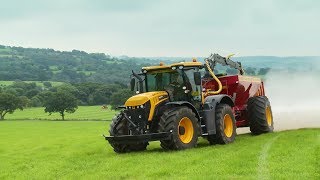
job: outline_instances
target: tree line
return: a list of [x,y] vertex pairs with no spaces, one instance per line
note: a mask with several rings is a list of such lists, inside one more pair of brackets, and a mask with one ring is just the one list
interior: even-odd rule
[[79,105],[111,105],[111,108],[114,109],[123,104],[126,99],[132,96],[132,92],[128,89],[126,85],[120,84],[110,84],[88,83],[66,84],[58,86],[54,86],[49,82],[44,82],[43,86],[39,86],[35,83],[27,83],[22,81],[18,81],[11,84],[13,85],[0,87],[0,119],[4,119],[5,115],[13,112],[18,109],[22,110],[27,107],[44,107],[44,111],[50,114],[56,112],[60,114],[63,120],[66,113],[74,113]]

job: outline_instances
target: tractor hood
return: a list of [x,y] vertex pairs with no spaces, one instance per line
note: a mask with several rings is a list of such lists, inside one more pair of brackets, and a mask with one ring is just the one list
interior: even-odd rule
[[125,107],[132,106],[130,107],[135,106],[143,105],[150,100],[151,106],[154,105],[156,105],[161,102],[167,99],[168,99],[168,95],[166,91],[156,91],[154,92],[149,92],[143,93],[130,97],[125,103]]

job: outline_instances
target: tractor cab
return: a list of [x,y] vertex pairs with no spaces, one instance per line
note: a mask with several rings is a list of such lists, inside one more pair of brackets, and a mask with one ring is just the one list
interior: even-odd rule
[[[133,76],[131,80],[131,88],[133,91],[136,87],[136,92],[139,96],[143,96],[145,93],[154,92],[166,92],[167,94],[168,100],[173,102],[178,101],[187,101],[193,104],[200,104],[201,100],[201,90],[202,92],[201,83],[201,76],[199,70],[203,68],[203,64],[194,60],[191,62],[184,62],[176,63],[169,65],[165,65],[162,63],[158,66],[143,67],[140,74],[133,73]],[[135,81],[138,80],[138,82]]]

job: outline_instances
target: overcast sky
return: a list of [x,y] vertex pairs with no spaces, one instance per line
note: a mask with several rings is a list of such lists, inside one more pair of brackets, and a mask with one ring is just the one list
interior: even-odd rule
[[254,55],[301,56],[320,55],[320,1],[312,0],[223,0],[219,1],[213,0],[198,0],[194,1],[180,0],[55,0],[48,1],[41,0],[0,0],[0,44],[14,46],[45,48],[53,48],[57,50],[68,50],[77,49],[92,52],[102,52],[117,56],[121,55],[136,56],[207,56],[212,52],[218,52],[223,54],[235,53],[239,56]]

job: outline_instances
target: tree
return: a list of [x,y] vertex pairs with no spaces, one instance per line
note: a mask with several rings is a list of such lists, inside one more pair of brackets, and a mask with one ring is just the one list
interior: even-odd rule
[[25,96],[28,96],[26,97],[31,98],[35,96],[40,93],[40,91],[36,89],[32,89],[30,90],[25,92]]
[[60,91],[56,92],[51,92],[48,94],[47,95],[45,100],[44,101],[44,105],[45,109],[44,111],[50,115],[55,112],[57,112],[61,114],[62,120],[64,120],[65,114],[65,112],[70,113],[74,113],[78,107],[77,103],[77,99],[69,92],[65,91]]
[[265,75],[272,69],[270,68],[266,67],[268,68],[260,68],[258,74],[259,75]]
[[23,110],[23,109],[26,105],[28,102],[26,99],[26,97],[18,97],[12,94],[8,93],[0,93],[0,120],[3,120],[5,116],[7,113],[11,114],[17,109]]
[[239,71],[236,69],[231,68],[227,68],[226,73],[227,71],[227,74],[231,75],[238,74]]
[[256,74],[256,68],[249,67],[245,69],[245,72],[246,74],[255,76]]
[[35,96],[31,98],[29,103],[28,106],[31,107],[41,107],[43,105],[41,100],[40,100],[39,96]]
[[112,94],[110,104],[112,109],[116,109],[119,106],[124,105],[125,101],[134,94],[133,93],[133,92],[128,89],[122,89],[117,92]]
[[49,82],[43,82],[44,87],[49,88],[53,87],[51,86],[53,85]]

